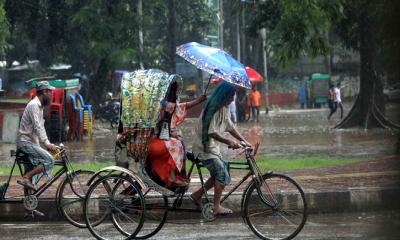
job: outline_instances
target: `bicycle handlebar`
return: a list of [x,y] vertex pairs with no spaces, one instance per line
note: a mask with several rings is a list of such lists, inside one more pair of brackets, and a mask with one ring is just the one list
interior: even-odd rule
[[[239,144],[239,148],[246,150],[251,150],[249,149],[253,150],[253,147],[249,147],[245,145],[247,144],[243,141],[242,140]],[[233,149],[232,147],[228,146],[228,148]]]

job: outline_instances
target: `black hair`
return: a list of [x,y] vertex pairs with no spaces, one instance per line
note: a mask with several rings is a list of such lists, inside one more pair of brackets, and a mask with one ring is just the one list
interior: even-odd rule
[[36,95],[43,95],[46,89],[42,89],[44,90],[37,90]]
[[178,84],[175,80],[173,83],[172,82],[167,93],[166,99],[167,101],[172,103],[176,103],[178,97],[177,96]]

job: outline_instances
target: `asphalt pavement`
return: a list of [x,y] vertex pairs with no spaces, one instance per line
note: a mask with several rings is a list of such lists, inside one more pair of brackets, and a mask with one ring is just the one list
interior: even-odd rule
[[[353,240],[396,240],[400,239],[400,216],[398,212],[390,211],[382,212],[366,212],[334,214],[324,214],[310,215],[306,225],[300,233],[295,239]],[[202,240],[212,239],[217,240],[226,240],[259,239],[251,231],[241,219],[225,219],[221,218],[213,222],[205,223],[201,223],[198,221],[167,223],[160,232],[150,239],[157,239]],[[56,222],[57,223],[41,222],[36,223],[26,222],[0,223],[1,240],[8,240],[24,239],[31,240],[79,240],[94,239],[87,229],[78,229],[68,224]]]

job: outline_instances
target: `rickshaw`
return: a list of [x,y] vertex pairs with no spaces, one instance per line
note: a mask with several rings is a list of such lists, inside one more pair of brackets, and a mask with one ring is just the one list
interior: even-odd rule
[[327,104],[328,100],[328,91],[330,80],[330,75],[328,74],[315,73],[311,75],[310,80],[310,93],[311,99],[310,97],[311,105],[315,108],[319,108],[324,105]]
[[[88,183],[89,188],[85,197],[83,213],[87,226],[92,235],[98,239],[146,239],[158,233],[165,223],[169,211],[201,214],[204,221],[212,221],[216,219],[213,213],[213,205],[206,192],[203,207],[198,207],[194,204],[188,204],[186,193],[189,186],[183,186],[169,189],[161,185],[152,175],[148,168],[147,159],[150,141],[154,134],[161,109],[161,103],[165,97],[171,84],[177,77],[158,70],[151,69],[137,71],[124,74],[121,85],[121,98],[122,108],[120,116],[126,140],[126,153],[129,163],[129,169],[116,166],[110,166],[97,171]],[[242,150],[247,159],[240,161],[229,161],[229,169],[239,169],[248,171],[240,182],[228,193],[221,199],[222,203],[248,179],[251,179],[242,194],[241,211],[244,221],[256,235],[262,239],[290,239],[296,236],[304,226],[307,216],[307,205],[304,192],[298,183],[286,175],[270,172],[262,174],[257,165],[254,156],[257,151],[258,145],[254,148],[250,148],[243,145]],[[202,172],[203,165],[193,154],[187,153],[187,159],[192,162],[186,177],[190,180],[194,168],[196,168],[203,188],[204,184]]]

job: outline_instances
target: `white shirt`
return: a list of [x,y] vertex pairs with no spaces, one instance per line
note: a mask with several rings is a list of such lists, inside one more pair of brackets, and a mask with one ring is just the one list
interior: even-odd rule
[[335,97],[334,101],[340,103],[341,101],[341,91],[339,87],[335,87],[334,89]]
[[36,97],[30,101],[27,105],[23,113],[19,127],[17,144],[18,146],[18,142],[29,142],[38,145],[43,144],[45,145],[50,144],[44,126],[43,112],[43,108],[39,99]]
[[[202,131],[203,123],[202,125],[203,111],[199,118],[199,122],[196,129],[196,133],[195,138],[192,149],[194,156],[200,158],[198,159],[204,160],[217,157],[222,158],[220,151],[220,143],[216,140],[210,136],[207,148],[208,148],[208,152],[204,151],[204,147],[202,141]],[[230,119],[230,113],[228,107],[223,107],[215,113],[210,123],[208,131],[209,134],[216,133],[220,134],[224,132],[227,132],[233,129],[234,125]]]

